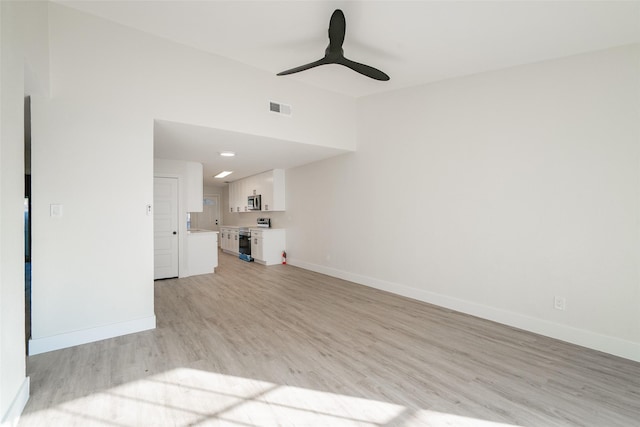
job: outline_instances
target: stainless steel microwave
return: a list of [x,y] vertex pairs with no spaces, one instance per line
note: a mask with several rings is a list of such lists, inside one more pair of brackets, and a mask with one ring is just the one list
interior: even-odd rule
[[251,195],[253,196],[248,196],[248,201],[247,206],[248,204],[248,210],[261,210],[261,195]]

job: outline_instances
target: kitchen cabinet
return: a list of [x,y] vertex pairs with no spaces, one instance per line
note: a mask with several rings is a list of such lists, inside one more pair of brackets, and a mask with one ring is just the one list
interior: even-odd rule
[[240,186],[241,191],[238,202],[240,206],[240,212],[248,212],[248,196],[251,194],[249,189],[251,186],[251,177],[248,178],[241,181]]
[[203,212],[203,166],[201,163],[191,162],[186,162],[186,205],[186,212]]
[[229,184],[229,210],[231,213],[246,212],[255,212],[248,209],[247,202],[248,195],[261,195],[261,211],[284,211],[286,207],[285,204],[285,170],[281,169],[275,169],[270,171],[265,172],[236,181]]
[[286,236],[285,229],[271,229],[251,228],[251,255],[254,259],[255,262],[265,265],[270,265],[281,264],[282,260],[282,253],[285,249],[286,241]]
[[236,206],[236,195],[238,186],[235,182],[231,182],[230,184],[229,182],[229,212],[233,213],[237,210],[235,208]]
[[232,229],[230,235],[230,239],[229,237],[230,242],[229,251],[235,255],[239,254],[239,236],[238,229]]
[[222,248],[224,252],[228,253],[231,252],[233,246],[232,243],[232,229],[228,228],[225,231],[225,239],[222,244]]
[[241,180],[235,181],[229,184],[229,209],[231,213],[246,212],[248,211],[247,201],[247,197],[249,194],[247,191],[247,184],[244,178]]
[[218,255],[217,242],[218,232],[207,230],[192,229],[188,231],[187,238],[187,270],[188,274],[185,277],[196,275],[214,273],[214,269],[218,266]]
[[247,186],[245,181],[244,180],[239,183],[239,191],[237,199],[237,203],[238,207],[237,208],[239,212],[247,212],[247,193],[246,188]]
[[236,255],[239,254],[239,250],[238,227],[220,227],[220,234],[221,244],[220,246],[223,252],[232,254]]
[[263,182],[264,176],[264,172],[247,178],[246,181],[246,189],[247,195],[262,195],[264,186]]
[[271,171],[265,172],[261,181],[265,184],[262,188],[262,211],[285,211],[285,171],[282,169],[275,169]]
[[229,184],[229,205],[231,213],[243,212],[246,201],[243,204],[243,196],[244,192],[243,185],[243,181],[239,180]]
[[263,243],[262,231],[258,231],[254,229],[251,229],[251,255],[257,263],[258,260],[264,260],[263,251]]
[[227,247],[227,239],[228,231],[229,229],[225,227],[221,227],[219,228],[220,232],[219,241],[221,250],[225,250]]

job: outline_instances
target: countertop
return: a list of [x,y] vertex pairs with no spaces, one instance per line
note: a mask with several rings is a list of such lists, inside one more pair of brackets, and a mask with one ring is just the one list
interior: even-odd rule
[[186,231],[188,232],[186,233],[190,234],[209,233],[218,233],[218,231],[202,229],[190,229]]
[[251,230],[265,231],[272,230],[276,230],[285,229],[283,228],[278,228],[272,227],[266,228],[255,226],[246,226],[226,225],[222,225],[218,227],[221,228],[234,229],[245,228]]

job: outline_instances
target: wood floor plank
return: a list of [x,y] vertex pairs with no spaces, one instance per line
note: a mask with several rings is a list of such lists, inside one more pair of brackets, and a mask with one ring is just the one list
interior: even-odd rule
[[209,425],[250,426],[276,425],[441,426],[459,425],[582,426],[640,426],[640,364],[363,286],[289,266],[264,267],[221,254],[216,274],[161,281],[155,283],[157,329],[30,357],[27,362],[32,394],[19,425],[23,427],[42,426],[168,426]]

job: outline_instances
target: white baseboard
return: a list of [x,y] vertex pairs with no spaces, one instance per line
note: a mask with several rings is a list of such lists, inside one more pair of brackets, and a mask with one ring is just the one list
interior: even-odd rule
[[46,337],[29,340],[29,355],[33,355],[101,340],[143,331],[156,328],[156,320],[155,315],[147,317],[119,323],[102,326]]
[[26,377],[8,409],[6,413],[3,415],[0,427],[16,427],[26,404],[29,398],[30,382],[30,378]]
[[633,342],[610,336],[549,321],[456,298],[399,284],[307,262],[295,259],[291,259],[287,261],[291,265],[374,288],[439,306],[528,331],[567,342],[607,353],[628,359],[640,362],[640,343]]

